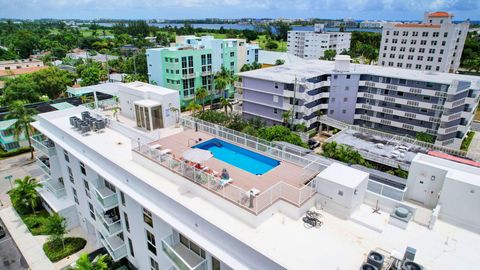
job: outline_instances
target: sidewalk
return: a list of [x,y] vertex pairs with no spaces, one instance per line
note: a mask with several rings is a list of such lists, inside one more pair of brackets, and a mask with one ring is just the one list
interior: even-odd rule
[[45,255],[41,245],[38,243],[12,207],[8,207],[0,211],[0,218],[1,218],[23,256],[32,270],[53,270],[54,267],[50,260]]

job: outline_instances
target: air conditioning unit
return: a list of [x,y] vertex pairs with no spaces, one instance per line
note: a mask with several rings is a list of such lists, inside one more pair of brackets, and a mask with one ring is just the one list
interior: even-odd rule
[[426,269],[422,266],[412,261],[406,260],[405,260],[402,265],[402,270],[424,270]]
[[381,254],[375,251],[370,251],[367,258],[367,263],[372,265],[379,269],[382,269],[384,262],[384,256]]
[[360,268],[360,270],[379,270],[378,268],[373,265],[372,265],[368,263],[364,263]]

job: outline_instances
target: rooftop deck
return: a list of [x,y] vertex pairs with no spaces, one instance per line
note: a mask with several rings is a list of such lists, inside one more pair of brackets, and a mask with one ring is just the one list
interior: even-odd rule
[[[221,172],[224,167],[227,170],[232,180],[231,184],[246,190],[255,188],[261,192],[266,190],[281,181],[289,184],[300,189],[307,182],[319,173],[312,170],[306,169],[292,163],[285,161],[281,161],[280,164],[262,175],[256,175],[251,173],[213,157],[201,164],[215,171]],[[160,150],[170,149],[173,155],[179,159],[186,150],[190,149],[195,145],[194,140],[203,142],[216,137],[201,131],[195,132],[195,130],[186,130],[184,131],[158,140],[149,144],[150,146],[161,145]],[[258,152],[264,156],[265,153]],[[238,146],[245,147],[237,144]],[[253,149],[248,149],[254,151]],[[271,157],[276,159],[276,157]]]

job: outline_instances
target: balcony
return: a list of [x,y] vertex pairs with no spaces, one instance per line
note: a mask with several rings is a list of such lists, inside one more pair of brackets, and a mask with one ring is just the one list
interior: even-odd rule
[[66,192],[64,184],[62,182],[54,180],[49,178],[49,179],[43,182],[42,183],[44,187],[55,195],[55,197],[60,198],[66,195]]
[[50,157],[56,155],[55,146],[54,142],[42,135],[36,135],[31,137],[32,144],[35,149],[40,151],[44,153],[46,155]]
[[37,164],[46,175],[51,175],[50,166],[50,162],[49,158],[45,156],[42,156],[38,157],[37,155],[36,160],[36,162]]
[[182,74],[182,78],[185,79],[195,78],[196,77],[196,73],[194,72],[192,73],[190,73]]
[[107,210],[112,208],[118,205],[118,198],[116,193],[106,187],[96,187],[94,188],[96,197],[99,204],[102,208],[103,210]]
[[202,71],[201,75],[202,73],[202,76],[207,76],[212,75],[212,71],[210,70],[211,71],[206,70],[208,71]]
[[101,227],[103,234],[107,235],[108,236],[113,236],[119,233],[122,229],[120,218],[117,213],[113,213],[113,211],[110,211],[104,212],[98,209],[95,212],[95,213],[97,217],[97,223],[99,223]]
[[162,245],[162,249],[165,254],[171,261],[177,269],[182,270],[207,270],[207,261],[180,243],[175,243],[174,238],[172,234],[161,240]]
[[117,261],[121,259],[127,255],[127,251],[125,243],[121,238],[117,236],[109,237],[104,237],[100,232],[100,240],[102,244],[107,250],[110,255],[114,261]]

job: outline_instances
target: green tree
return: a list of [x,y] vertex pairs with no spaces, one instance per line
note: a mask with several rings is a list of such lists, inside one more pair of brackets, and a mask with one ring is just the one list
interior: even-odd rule
[[288,126],[292,113],[291,115],[291,111],[284,111],[282,114],[283,125],[286,126]]
[[251,65],[247,64],[245,64],[241,67],[240,72],[245,72],[251,70],[252,70],[252,69]]
[[265,48],[269,50],[276,50],[278,47],[278,43],[272,40],[268,40],[265,45]]
[[62,247],[64,250],[65,246],[64,241],[64,237],[67,232],[67,226],[65,218],[61,216],[56,213],[55,213],[47,220],[49,221],[45,224],[46,230],[46,231],[49,235],[49,241],[51,241],[54,243],[62,243]]
[[127,74],[124,78],[125,83],[137,81],[144,82],[148,82],[148,78],[142,74]]
[[361,48],[362,52],[362,56],[364,57],[368,64],[370,64],[378,60],[378,53],[379,55],[378,49],[375,48],[370,45],[363,45]]
[[76,266],[72,269],[77,270],[107,270],[108,266],[106,262],[107,258],[107,255],[97,255],[93,261],[90,261],[87,253],[83,253],[83,254],[79,256],[79,260],[78,258],[75,265]]
[[197,104],[195,100],[192,100],[187,106],[185,109],[192,112],[192,116],[195,117],[196,110],[197,111],[201,109],[201,105]]
[[77,73],[79,73],[79,77],[81,78],[80,86],[85,86],[94,85],[106,80],[107,74],[105,70],[100,63],[96,62],[88,62],[77,67]]
[[244,38],[245,38],[247,42],[250,42],[256,40],[258,37],[258,33],[255,31],[247,29],[243,30],[242,29],[242,34]]
[[324,56],[320,59],[325,60],[331,61],[335,58],[336,54],[336,51],[334,50],[329,49],[324,51]]
[[283,65],[285,62],[286,61],[282,59],[278,59],[275,61],[275,65]]
[[67,90],[67,86],[72,86],[75,81],[75,76],[68,71],[62,70],[56,67],[48,67],[50,68],[43,69],[37,72],[32,73],[30,76],[32,80],[36,85],[39,89],[40,93],[47,95],[51,99],[56,99],[64,95],[66,90]]
[[29,124],[35,121],[33,117],[37,113],[35,109],[25,107],[26,103],[23,101],[13,101],[9,107],[9,112],[6,116],[6,119],[15,119],[16,121],[13,126],[14,137],[18,140],[23,134],[25,136],[29,144],[31,156],[32,161],[34,157],[33,150],[30,137],[33,133],[33,129]]
[[30,208],[35,215],[35,209],[37,208],[39,200],[39,196],[36,190],[38,188],[40,188],[44,185],[38,183],[36,179],[26,175],[23,179],[15,179],[14,181],[15,187],[8,192],[11,199],[13,205],[17,208],[22,209],[26,209]]
[[290,31],[292,29],[290,25],[290,24],[283,22],[276,22],[276,23],[272,25],[275,30],[276,35],[278,40],[282,40],[286,41],[287,39],[288,31]]
[[8,79],[5,83],[5,88],[2,96],[2,104],[5,105],[11,104],[12,102],[18,100],[22,100],[31,103],[40,101],[40,94],[38,86],[31,80],[30,76],[26,75],[22,75],[17,77]]
[[232,112],[233,110],[233,106],[229,100],[225,98],[221,98],[220,103],[220,107],[224,109],[226,115],[228,114],[228,110],[229,108]]
[[206,88],[202,87],[196,89],[195,96],[196,99],[200,100],[202,107],[202,112],[206,111],[205,110],[205,100],[209,94],[209,93]]
[[[225,96],[224,94],[226,86],[227,88],[227,83],[226,79],[220,76],[217,76],[214,80],[215,89],[218,91],[216,92],[221,94],[219,95],[223,98]],[[213,100],[213,98],[210,99]]]

